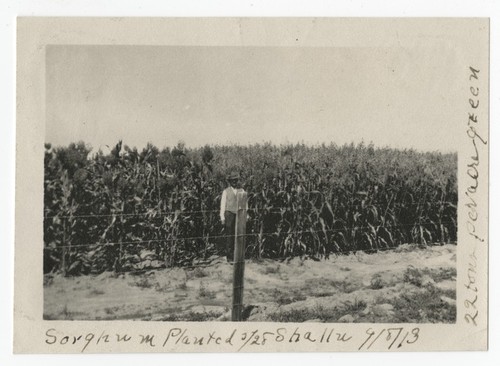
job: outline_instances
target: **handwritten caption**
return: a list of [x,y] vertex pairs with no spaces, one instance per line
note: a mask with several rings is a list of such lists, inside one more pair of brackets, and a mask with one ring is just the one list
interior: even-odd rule
[[468,234],[473,240],[468,250],[468,260],[466,281],[464,285],[466,289],[466,297],[464,301],[465,313],[464,318],[466,322],[477,327],[477,319],[479,315],[479,310],[477,304],[479,293],[477,282],[478,265],[477,250],[477,246],[483,244],[485,240],[478,230],[478,224],[481,218],[478,200],[482,185],[481,164],[482,158],[481,149],[487,145],[487,141],[480,132],[480,128],[481,122],[478,116],[478,110],[481,106],[479,85],[480,81],[480,69],[470,66],[469,71],[470,93],[468,101],[470,108],[468,112],[467,126],[466,131],[470,144],[470,148],[472,152],[466,161],[467,167],[467,180],[465,194],[466,197],[465,204],[467,214],[466,226]]
[[340,344],[348,344],[352,350],[410,350],[410,346],[418,342],[421,330],[417,327],[388,327],[375,330],[370,327],[364,332],[354,332],[340,331],[332,327],[325,327],[320,330],[314,330],[303,327],[288,328],[280,327],[265,331],[258,328],[248,331],[235,328],[223,331],[208,331],[201,333],[182,327],[173,327],[160,334],[153,333],[132,335],[124,333],[114,333],[103,331],[99,334],[90,332],[83,334],[69,334],[62,332],[55,328],[48,328],[45,333],[45,343],[50,346],[65,346],[76,352],[90,352],[118,344],[131,344],[144,348],[144,350],[161,349],[168,350],[182,345],[182,350],[215,346],[219,346],[221,351],[225,350],[237,352],[244,351],[263,351],[264,347],[282,344],[322,344],[333,347],[324,349],[333,349]]

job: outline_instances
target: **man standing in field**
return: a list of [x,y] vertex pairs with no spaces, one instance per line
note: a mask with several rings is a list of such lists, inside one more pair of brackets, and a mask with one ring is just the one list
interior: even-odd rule
[[220,218],[225,229],[224,234],[226,237],[226,256],[228,262],[232,263],[234,258],[235,227],[236,218],[236,214],[238,210],[237,203],[237,192],[245,192],[241,187],[239,173],[233,172],[227,177],[228,187],[222,192],[220,211]]

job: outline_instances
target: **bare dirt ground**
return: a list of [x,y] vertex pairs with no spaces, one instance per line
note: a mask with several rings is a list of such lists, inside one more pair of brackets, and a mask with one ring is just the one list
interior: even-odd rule
[[[361,253],[332,257],[328,260],[319,261],[295,259],[281,262],[271,260],[247,261],[245,268],[244,317],[247,321],[314,322],[389,322],[454,323],[456,318],[456,245],[449,245],[420,248],[414,245],[404,245],[394,250],[372,254]],[[95,276],[85,276],[66,278],[59,275],[46,275],[44,279],[44,319],[103,320],[123,319],[163,321],[222,321],[230,319],[233,267],[219,258],[211,266],[188,269],[179,268],[147,271],[139,274],[126,274],[105,273]]]

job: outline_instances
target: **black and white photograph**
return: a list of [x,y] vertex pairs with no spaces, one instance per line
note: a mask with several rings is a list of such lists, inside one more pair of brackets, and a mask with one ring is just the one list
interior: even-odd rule
[[[81,328],[81,323],[142,329],[131,341],[158,351],[189,351],[198,346],[216,347],[225,338],[224,350],[257,351],[272,339],[278,349],[282,340],[303,350],[325,350],[333,344],[344,350],[416,350],[420,342],[436,349],[463,349],[463,343],[432,341],[452,333],[451,327],[477,327],[484,324],[487,226],[488,76],[486,38],[488,22],[477,19],[367,20],[313,19],[266,20],[234,19],[219,20],[158,20],[143,23],[113,19],[89,20],[88,27],[98,29],[96,37],[82,20],[40,23],[47,41],[39,55],[41,65],[32,77],[43,81],[37,109],[30,113],[44,119],[29,133],[37,138],[33,175],[37,178],[34,234],[41,244],[32,257],[40,274],[35,305],[43,347],[98,353],[103,333]],[[147,27],[169,35],[167,29],[192,29],[194,23],[199,40],[134,42]],[[216,38],[224,29],[238,31],[243,43]],[[97,27],[100,23],[114,35],[127,28],[131,37],[119,42]],[[118,346],[128,336],[106,328]],[[30,174],[18,165],[23,183]],[[147,334],[148,324],[164,333]],[[214,333],[202,334],[203,327],[213,327]],[[483,344],[479,332],[473,348]],[[19,198],[27,206],[31,194]],[[468,48],[478,51],[468,58]]]
[[[457,168],[456,138],[450,132],[454,114],[453,104],[444,93],[458,87],[452,76],[459,66],[451,49],[438,55],[433,50],[362,48],[89,46],[48,46],[46,52],[46,139],[44,163],[44,319],[206,321],[227,320],[297,322],[339,322],[454,323],[456,318]],[[438,100],[440,107],[430,111],[424,107]]]

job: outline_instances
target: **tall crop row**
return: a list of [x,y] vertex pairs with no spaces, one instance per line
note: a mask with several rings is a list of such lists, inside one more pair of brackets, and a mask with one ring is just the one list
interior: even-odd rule
[[150,144],[141,151],[123,146],[120,141],[108,155],[98,152],[90,157],[90,149],[82,143],[56,148],[47,145],[45,155],[44,211],[44,268],[46,272],[63,269],[67,274],[96,273],[108,270],[124,271],[147,267],[184,266],[216,254],[224,241],[218,212],[221,192],[225,185],[225,176],[232,171],[240,173],[245,188],[249,195],[249,219],[247,223],[247,257],[282,258],[296,256],[326,258],[333,254],[361,250],[371,252],[407,243],[427,244],[456,242],[457,154],[426,153],[361,145],[323,145],[319,146],[258,144],[249,146],[209,146],[190,150],[182,145],[161,150]]

